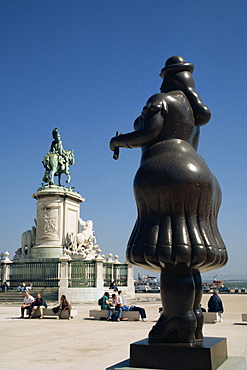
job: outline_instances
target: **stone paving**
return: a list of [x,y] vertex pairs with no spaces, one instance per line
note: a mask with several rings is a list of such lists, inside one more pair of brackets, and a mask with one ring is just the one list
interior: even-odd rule
[[[158,311],[160,305],[159,294],[153,294],[137,294],[137,299],[128,302],[145,308],[150,321],[144,322],[124,321],[118,322],[96,321],[88,318],[89,309],[98,308],[97,303],[73,304],[74,308],[78,309],[78,315],[72,320],[58,320],[51,318],[41,320],[37,319],[19,319],[20,309],[18,305],[6,304],[0,305],[0,335],[1,369],[33,369],[38,366],[44,369],[64,369],[103,370],[117,363],[129,358],[129,344],[147,337],[149,331],[159,316]],[[247,362],[247,323],[242,323],[241,313],[247,312],[247,294],[221,294],[225,310],[222,323],[204,324],[204,336],[221,337],[227,338],[229,356],[245,357]],[[203,294],[202,306],[206,307],[210,294]],[[48,307],[55,306],[51,302]]]

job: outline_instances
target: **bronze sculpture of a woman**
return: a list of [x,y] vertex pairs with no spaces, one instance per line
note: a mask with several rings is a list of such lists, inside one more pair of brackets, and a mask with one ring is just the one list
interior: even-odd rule
[[160,93],[154,95],[149,98],[139,117],[135,120],[133,132],[113,137],[110,143],[111,150],[116,151],[120,147],[131,148],[142,147],[141,163],[134,180],[134,190],[138,213],[138,217],[128,243],[127,258],[129,262],[140,267],[161,272],[161,294],[163,310],[157,323],[149,333],[149,342],[181,342],[190,343],[202,338],[203,315],[200,309],[202,290],[201,272],[209,271],[224,266],[227,262],[227,252],[217,226],[217,217],[221,201],[221,190],[216,178],[211,172],[202,157],[196,152],[199,138],[200,127],[208,122],[211,116],[210,110],[205,106],[196,92],[192,74],[194,66],[178,55],[168,59],[160,75],[163,80]]

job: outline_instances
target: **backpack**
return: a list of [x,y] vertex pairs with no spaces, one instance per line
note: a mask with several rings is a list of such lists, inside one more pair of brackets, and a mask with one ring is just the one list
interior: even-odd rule
[[100,307],[103,303],[103,297],[102,297],[98,299],[98,304]]
[[119,314],[119,312],[114,312],[112,316],[112,321],[117,321]]

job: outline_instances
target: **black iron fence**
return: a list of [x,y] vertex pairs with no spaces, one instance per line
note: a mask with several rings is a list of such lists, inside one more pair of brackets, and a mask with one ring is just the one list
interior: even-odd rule
[[94,261],[70,261],[69,264],[69,273],[68,286],[72,288],[79,287],[77,288],[91,287],[95,287],[96,285],[96,262]]
[[[58,287],[60,280],[60,261],[52,261],[50,262],[46,261],[44,262],[21,262],[9,264],[9,282],[11,287],[16,287],[23,282],[27,284],[31,281],[34,287]],[[75,288],[96,287],[96,280],[97,274],[96,270],[97,266],[95,261],[72,261],[74,260],[68,262],[68,287]],[[128,268],[127,264],[119,264],[104,262],[103,265],[103,275],[104,287],[109,287],[113,280],[118,287],[127,286],[128,272]],[[1,272],[0,277],[2,274],[2,270]]]
[[14,263],[10,265],[10,278],[11,286],[16,287],[22,282],[27,283],[31,281],[34,287],[59,287],[59,262],[45,262],[47,263],[39,262],[26,262],[20,263]]
[[104,263],[103,264],[103,272],[104,286],[108,288],[113,280],[117,286],[126,286],[127,282],[128,268],[126,264],[125,264]]

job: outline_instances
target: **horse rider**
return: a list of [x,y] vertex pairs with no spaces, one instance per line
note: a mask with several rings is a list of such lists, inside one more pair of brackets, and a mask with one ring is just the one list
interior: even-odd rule
[[61,140],[60,139],[60,135],[58,131],[58,128],[56,128],[52,131],[52,135],[54,139],[51,145],[50,151],[49,153],[57,154],[59,163],[62,167],[63,164],[65,164],[65,170],[68,171],[69,167],[69,163],[68,156],[66,152],[63,148],[63,144]]

